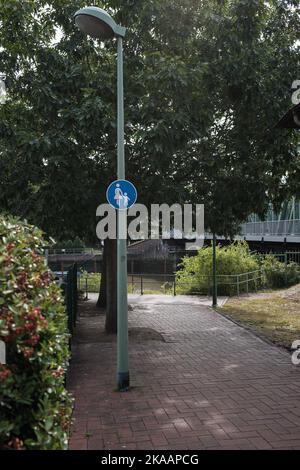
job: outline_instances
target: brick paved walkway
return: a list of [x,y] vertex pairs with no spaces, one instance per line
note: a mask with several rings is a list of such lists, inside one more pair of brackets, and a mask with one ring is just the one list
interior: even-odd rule
[[206,306],[194,305],[176,305],[136,304],[130,312],[130,326],[151,328],[163,334],[165,341],[149,340],[143,342],[133,339],[130,344],[130,371],[134,388],[129,392],[121,394],[115,391],[116,343],[99,332],[103,329],[103,316],[82,316],[78,325],[73,350],[73,357],[68,387],[75,395],[74,423],[70,449],[251,449],[300,449],[300,366],[293,366],[287,353],[269,345],[216,313]]

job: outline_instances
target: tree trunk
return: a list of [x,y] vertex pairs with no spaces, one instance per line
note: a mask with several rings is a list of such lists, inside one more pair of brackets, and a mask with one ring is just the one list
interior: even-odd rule
[[107,333],[113,334],[117,334],[117,240],[113,240],[106,239],[107,246],[106,263],[106,296],[107,300],[106,307],[106,317],[105,328]]
[[106,293],[107,287],[107,253],[108,249],[107,244],[107,240],[105,240],[104,243],[102,261],[101,280],[99,294],[96,306],[99,308],[106,308],[107,304],[107,291]]

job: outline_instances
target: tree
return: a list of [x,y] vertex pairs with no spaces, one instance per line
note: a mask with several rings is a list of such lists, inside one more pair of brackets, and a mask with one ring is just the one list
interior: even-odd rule
[[[299,159],[296,154],[295,134],[274,131],[273,126],[289,106],[290,87],[298,72],[299,58],[298,34],[299,14],[298,2],[251,0],[164,0],[103,0],[100,4],[115,17],[116,21],[128,28],[125,44],[125,95],[127,175],[132,175],[142,203],[205,202],[206,228],[225,235],[236,233],[240,224],[253,211],[263,214],[270,200],[278,204],[295,189],[299,171]],[[85,37],[75,28],[72,14],[86,3],[80,0],[43,0],[31,1],[1,0],[0,41],[1,70],[6,76],[8,100],[0,109],[1,142],[0,147],[0,207],[4,210],[25,217],[58,239],[68,239],[77,235],[88,243],[95,243],[95,213],[97,205],[105,200],[105,190],[116,174],[116,49],[113,40],[102,45]]]
[[[206,224],[212,231],[222,234],[235,234],[239,225],[252,211],[263,216],[270,201],[279,207],[284,198],[299,192],[298,186],[294,184],[295,175],[299,175],[299,157],[297,153],[297,134],[279,132],[273,128],[281,116],[290,105],[290,87],[299,70],[299,48],[297,44],[297,25],[299,18],[298,2],[285,2],[281,1],[267,2],[257,1],[217,2],[216,13],[210,19],[210,27],[206,30],[209,36],[207,54],[210,65],[206,79],[211,85],[210,94],[212,103],[211,110],[215,120],[206,139],[202,139],[190,147],[192,156],[201,155],[194,167],[198,174],[192,180],[193,191],[202,192],[206,207]],[[298,8],[291,9],[292,4]],[[203,52],[199,51],[199,59]]]

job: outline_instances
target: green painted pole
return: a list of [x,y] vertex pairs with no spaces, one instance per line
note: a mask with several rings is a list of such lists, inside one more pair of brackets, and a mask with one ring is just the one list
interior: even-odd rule
[[[117,372],[118,390],[123,391],[128,390],[130,385],[129,376],[128,345],[128,310],[127,287],[127,218],[127,210],[117,210],[118,218],[117,257]],[[118,98],[118,124],[117,128],[118,138],[117,154],[118,158],[117,167],[118,179],[125,179],[125,162],[124,139],[124,97],[123,74],[123,40],[120,36],[117,38],[118,46],[117,86]]]
[[285,282],[285,286],[286,288],[288,283],[287,280],[287,270],[288,260],[287,253],[286,251],[284,255],[285,271],[285,276],[284,274]]
[[216,252],[216,235],[217,234],[213,233],[213,294],[213,301],[212,306],[215,307],[217,306],[217,279]]

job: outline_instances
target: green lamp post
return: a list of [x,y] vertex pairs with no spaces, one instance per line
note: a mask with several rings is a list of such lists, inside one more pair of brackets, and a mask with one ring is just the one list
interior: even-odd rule
[[0,104],[4,104],[6,100],[6,88],[4,78],[5,77],[0,74]]
[[213,300],[212,305],[213,307],[217,307],[217,269],[216,250],[216,235],[217,234],[213,233],[212,248],[213,246],[213,277],[212,294],[212,298]]
[[[92,37],[104,40],[109,39],[116,38],[118,50],[117,83],[118,102],[117,111],[117,132],[118,136],[117,155],[117,172],[119,181],[125,179],[124,125],[124,102],[123,79],[123,38],[125,37],[126,29],[116,23],[110,15],[102,9],[92,6],[78,10],[75,14],[75,22],[82,32]],[[126,232],[127,224],[126,219],[127,215],[125,210],[118,210],[117,263],[117,321],[118,325],[117,334],[117,354],[118,390],[123,391],[128,390],[129,385],[128,344],[128,311],[127,288],[127,251]]]

